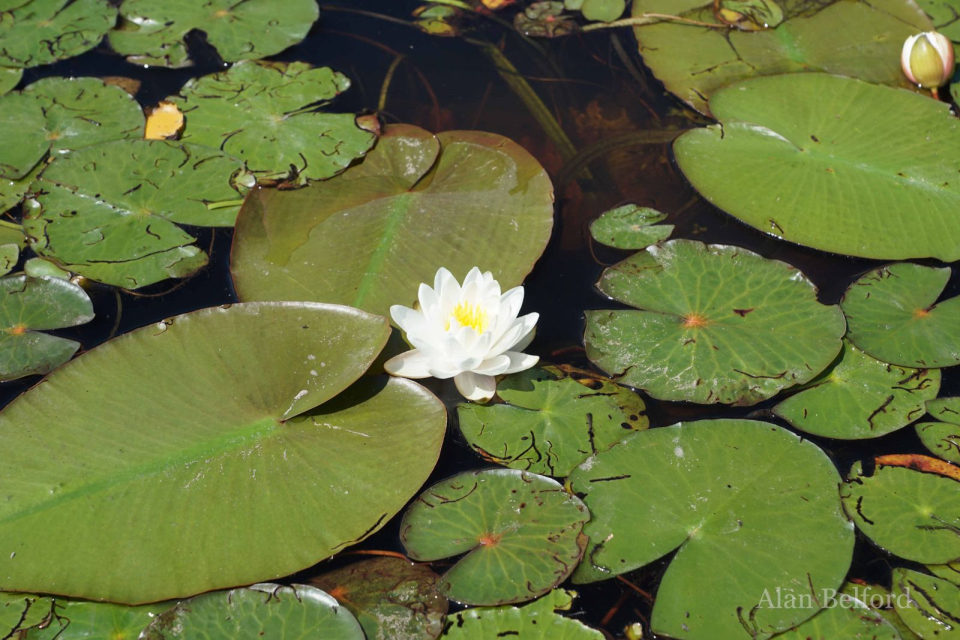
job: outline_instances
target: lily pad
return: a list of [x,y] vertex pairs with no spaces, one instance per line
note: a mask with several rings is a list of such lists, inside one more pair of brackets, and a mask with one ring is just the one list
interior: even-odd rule
[[441,594],[464,604],[493,605],[521,602],[539,597],[567,578],[580,560],[586,540],[581,532],[590,515],[580,499],[566,493],[557,482],[546,477],[517,470],[496,469],[461,473],[434,485],[423,492],[405,513],[401,525],[401,540],[410,558],[420,561],[432,561],[467,554],[444,574],[438,588]]
[[23,632],[28,628],[42,623],[51,616],[54,606],[54,599],[31,594],[7,593],[0,593],[0,629],[11,638],[21,639],[14,634]]
[[640,388],[659,400],[752,405],[794,385],[806,383],[828,366],[839,352],[845,324],[839,307],[819,304],[815,287],[799,270],[783,262],[769,260],[743,248],[680,240],[673,240],[638,253],[604,271],[597,285],[601,292],[638,309],[586,311],[585,343],[588,357],[620,383]]
[[87,323],[94,317],[92,304],[84,289],[67,281],[53,278],[33,278],[21,275],[0,278],[0,381],[7,381],[31,375],[44,375],[68,361],[81,346],[75,341],[42,333],[39,331],[65,328]]
[[960,561],[951,563],[942,565],[927,565],[927,569],[936,576],[946,580],[960,587]]
[[28,174],[21,178],[16,180],[9,180],[0,176],[0,212],[6,212],[21,203],[35,181],[45,166],[47,162],[40,161]]
[[19,248],[17,244],[4,244],[0,246],[0,276],[5,275],[11,271],[15,267],[18,262],[19,256]]
[[61,269],[52,263],[44,259],[35,257],[27,260],[24,265],[24,274],[28,276],[36,278],[41,277],[49,277],[67,280],[71,278],[70,272]]
[[474,265],[491,270],[504,291],[521,283],[545,248],[553,228],[553,192],[549,177],[537,161],[518,145],[499,135],[475,132],[445,132],[436,136],[416,127],[392,124],[363,162],[332,179],[297,190],[257,190],[248,196],[238,219],[231,264],[235,287],[241,300],[311,300],[342,303],[386,316],[392,304],[411,304],[422,282],[432,282],[438,267],[443,265],[461,280]]
[[435,464],[446,427],[442,403],[423,388],[407,380],[367,377],[354,385],[386,342],[390,329],[384,318],[344,307],[306,303],[254,303],[200,310],[132,331],[78,357],[14,400],[0,413],[1,473],[5,497],[0,508],[0,589],[50,593],[134,604],[157,601],[292,574],[376,532],[421,487]]
[[19,83],[22,77],[23,72],[23,68],[6,68],[0,67],[0,95],[6,94],[15,88]]
[[927,402],[927,409],[929,414],[942,421],[960,425],[960,397],[944,397],[933,400]]
[[602,244],[621,249],[643,249],[651,245],[659,243],[669,238],[674,229],[674,225],[656,225],[668,216],[651,208],[634,205],[625,205],[606,212],[590,224],[590,232],[594,240]]
[[779,25],[771,29],[759,24],[750,29],[725,28],[715,15],[715,3],[711,0],[638,0],[633,3],[633,16],[638,17],[645,13],[665,14],[719,25],[715,28],[667,21],[636,27],[635,32],[645,63],[670,91],[699,111],[717,113],[715,105],[706,103],[717,90],[746,78],[797,72],[818,71],[861,78],[872,83],[909,86],[900,68],[900,51],[907,37],[933,28],[929,19],[914,3],[895,0],[864,1],[805,0],[777,0],[775,4],[781,16]]
[[439,636],[443,628],[443,619],[448,609],[448,601],[435,590],[440,577],[425,565],[419,565],[396,557],[384,557],[359,562],[310,580],[313,585],[327,592],[354,615],[363,627],[367,640],[431,640]]
[[171,608],[177,602],[165,602],[133,607],[107,603],[65,600],[57,598],[46,619],[31,626],[20,636],[14,636],[21,640],[92,640],[96,639],[121,640],[134,640],[152,622],[157,615]]
[[840,588],[850,564],[854,542],[853,527],[844,515],[836,489],[840,479],[831,460],[812,443],[772,424],[745,420],[708,420],[639,432],[584,462],[568,479],[568,485],[589,507],[593,517],[584,530],[591,540],[584,561],[574,574],[574,582],[590,582],[625,573],[676,552],[659,586],[651,623],[653,633],[678,638],[766,638],[800,624],[822,607],[810,598],[799,600],[796,607],[774,607],[766,601],[779,590],[807,594]]
[[541,367],[510,375],[497,384],[497,394],[506,403],[491,405],[465,403],[458,406],[459,426],[470,446],[488,460],[508,467],[556,477],[565,477],[588,456],[608,448],[634,430],[646,429],[649,425],[642,399],[633,391],[605,380],[569,377],[561,369],[554,367]]
[[195,245],[195,239],[176,224],[204,226],[231,226],[236,216],[245,188],[235,183],[242,175],[242,162],[215,149],[174,142],[123,140],[85,148],[57,159],[43,171],[39,194],[25,204],[24,226],[35,252],[59,266],[99,282],[135,289],[172,277],[185,277],[206,264],[208,256]]
[[611,22],[621,17],[626,8],[626,4],[625,0],[584,0],[580,8],[583,15],[587,20],[607,22]]
[[861,532],[880,547],[902,558],[926,564],[944,564],[960,559],[960,537],[956,534],[960,526],[960,480],[940,474],[935,464],[923,464],[936,459],[911,455],[911,467],[885,464],[883,458],[878,459],[872,476],[867,474],[860,463],[855,464],[841,492],[845,510]]
[[[673,143],[678,164],[693,186],[712,203],[760,231],[812,248],[865,258],[898,259],[933,257],[949,262],[960,258],[960,122],[950,114],[949,106],[925,96],[844,77],[807,73],[751,79],[717,92],[711,99],[711,109],[721,124],[686,132]],[[856,6],[862,3],[846,2],[837,5]]]
[[[350,82],[345,76],[328,68],[315,68],[304,62],[284,63],[240,62],[226,71],[192,80],[185,85],[178,96],[167,98],[185,114],[186,124],[181,140],[220,149],[245,161],[248,169],[260,179],[305,181],[326,179],[340,172],[370,149],[376,139],[374,134],[359,127],[354,114],[331,114],[316,110],[350,87]],[[271,5],[269,0],[259,4]]]
[[157,617],[140,635],[141,640],[232,640],[242,638],[268,638],[272,640],[298,640],[308,638],[322,638],[326,640],[364,640],[364,633],[356,619],[330,595],[314,587],[303,585],[284,586],[276,584],[256,584],[249,587],[204,594],[183,602]]
[[206,34],[206,41],[216,49],[222,59],[227,62],[265,58],[281,52],[304,39],[319,15],[316,0],[207,0],[200,2],[193,0],[125,0],[120,6],[121,24],[108,35],[111,47],[134,64],[180,67],[189,65],[188,52],[184,40],[191,31],[200,30]]
[[934,268],[906,263],[897,263],[869,272],[853,283],[847,290],[841,303],[849,328],[849,339],[862,350],[880,360],[898,365],[928,368],[960,365],[960,296],[937,302],[950,277],[951,268]]
[[907,626],[921,638],[937,638],[941,640],[957,640],[960,636],[960,588],[948,581],[903,568],[898,568],[893,571],[893,590],[896,596],[894,600],[895,608],[900,617]]
[[901,635],[895,627],[865,603],[854,598],[842,596],[837,596],[831,603],[822,603],[826,606],[812,617],[792,630],[774,636],[779,640],[901,640]]
[[797,428],[811,434],[841,439],[864,439],[878,437],[899,429],[914,421],[926,412],[926,401],[935,398],[939,390],[941,378],[939,370],[911,369],[888,364],[870,357],[849,343],[844,341],[844,346],[838,359],[829,370],[797,393],[776,405],[772,412]]
[[83,53],[95,47],[115,24],[117,10],[108,0],[30,0],[26,2],[16,2],[5,8],[0,23],[0,66],[26,68],[48,64]]
[[605,636],[600,632],[572,619],[565,617],[555,612],[569,610],[576,594],[571,591],[557,589],[522,607],[504,606],[467,609],[448,617],[448,624],[442,638],[452,640],[481,640],[516,637],[525,640],[604,640]]
[[[0,97],[0,125],[7,132],[4,145],[0,149],[0,177],[12,182],[22,178],[38,165],[47,153],[58,154],[113,140],[142,137],[145,120],[142,111],[133,97],[121,88],[107,84],[96,78],[64,78],[50,77],[31,84],[22,91]],[[6,192],[14,190],[10,185],[4,185],[4,204],[10,206]]]
[[925,422],[916,424],[916,433],[925,447],[934,454],[943,459],[960,465],[960,425],[943,422]]

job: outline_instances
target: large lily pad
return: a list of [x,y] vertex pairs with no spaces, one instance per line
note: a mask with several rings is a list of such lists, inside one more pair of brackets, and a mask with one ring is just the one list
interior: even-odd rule
[[39,331],[59,329],[83,324],[93,319],[94,315],[92,304],[84,289],[68,281],[52,278],[33,278],[21,275],[0,278],[0,381],[7,381],[31,375],[43,375],[58,367],[70,359],[81,345],[72,340],[46,334]]
[[585,343],[588,357],[620,383],[642,388],[657,399],[749,405],[774,395],[782,389],[807,382],[827,367],[839,352],[845,324],[839,308],[818,303],[816,288],[799,270],[783,262],[769,260],[739,247],[704,244],[688,240],[673,240],[638,253],[605,270],[597,286],[602,292],[639,310],[586,311]]
[[601,379],[569,377],[561,369],[554,367],[541,367],[510,375],[497,384],[497,394],[505,403],[484,406],[472,403],[458,405],[459,428],[471,446],[486,459],[508,467],[556,477],[565,477],[588,456],[608,448],[633,430],[646,429],[649,425],[642,399],[631,390]]
[[[0,126],[5,132],[5,144],[0,147],[0,176],[7,181],[15,181],[27,175],[47,153],[59,154],[91,145],[119,139],[142,137],[145,120],[142,111],[133,97],[117,86],[108,85],[96,78],[61,78],[51,77],[35,82],[19,92],[0,97]],[[2,188],[4,196],[3,203],[7,208],[17,202],[9,203],[7,192],[15,190],[12,185],[4,184]]]
[[39,194],[25,205],[24,226],[35,252],[68,270],[100,282],[135,289],[169,278],[189,275],[207,263],[207,255],[195,245],[195,239],[177,225],[230,226],[236,217],[243,189],[234,181],[242,172],[242,162],[215,149],[174,142],[126,140],[89,147],[57,159],[43,171]]
[[262,638],[274,640],[299,640],[309,638],[328,640],[364,640],[364,633],[356,619],[330,595],[314,587],[303,585],[284,586],[276,584],[256,584],[250,587],[204,594],[183,602],[157,617],[139,637],[143,640],[231,640],[243,638]]
[[951,116],[948,105],[911,92],[826,74],[798,74],[751,79],[717,92],[711,99],[711,108],[721,124],[686,132],[673,145],[682,172],[709,201],[759,230],[802,245],[848,255],[885,259],[932,257],[949,262],[960,258],[960,120]]
[[[891,0],[841,2],[836,0],[779,0],[770,4],[782,10],[783,20],[776,28],[764,29],[763,24],[749,25],[756,30],[742,30],[734,28],[709,28],[677,22],[663,22],[637,27],[635,31],[644,61],[670,91],[699,111],[708,112],[707,100],[720,88],[750,77],[799,72],[818,71],[856,77],[875,83],[908,86],[900,68],[900,52],[905,39],[918,32],[932,30],[932,23],[914,3]],[[656,12],[719,25],[713,0],[639,0],[633,3],[633,15]]]
[[504,290],[522,283],[549,240],[553,224],[553,193],[549,178],[537,161],[518,145],[498,135],[475,132],[446,132],[435,136],[414,126],[392,125],[361,164],[332,179],[294,191],[260,190],[250,194],[238,218],[231,267],[238,295],[244,300],[311,300],[341,303],[386,315],[393,304],[409,305],[416,297],[419,283],[430,282],[441,265],[462,279],[474,265],[491,271]]
[[404,515],[401,525],[401,540],[410,558],[420,561],[431,561],[467,554],[442,576],[438,590],[449,598],[465,604],[494,605],[527,601],[543,595],[568,577],[580,560],[586,540],[581,532],[590,515],[580,499],[566,493],[557,482],[546,477],[517,470],[497,469],[461,473],[430,487],[421,494]]
[[526,640],[602,640],[606,637],[600,632],[584,625],[578,621],[563,616],[555,612],[570,610],[575,592],[557,589],[522,607],[506,606],[468,609],[450,616],[442,638],[452,640],[487,640],[491,638],[515,638]]
[[960,482],[957,478],[939,474],[936,464],[925,464],[926,456],[911,456],[918,469],[888,464],[879,459],[872,475],[867,475],[860,463],[855,464],[842,491],[844,509],[859,529],[878,546],[906,559],[927,564],[944,564],[960,559],[960,536],[956,535],[960,527]]
[[58,60],[78,55],[95,47],[116,21],[117,10],[108,0],[30,0],[26,2],[7,3],[0,15],[0,66],[25,68],[49,64]]
[[948,581],[903,568],[897,568],[893,573],[894,606],[901,619],[920,638],[936,638],[940,640],[957,640],[960,636],[960,588]]
[[427,478],[437,458],[445,427],[445,410],[436,398],[411,381],[368,377],[344,390],[367,369],[386,341],[390,329],[385,320],[354,309],[307,303],[255,303],[208,309],[180,316],[125,334],[63,366],[0,412],[1,473],[4,498],[0,512],[0,589],[52,593],[136,604],[189,595],[212,589],[286,575],[310,565],[373,533],[398,511]]
[[316,110],[350,87],[350,82],[345,76],[328,68],[315,68],[304,62],[284,63],[241,62],[223,72],[192,80],[185,85],[179,95],[167,98],[179,107],[186,117],[186,126],[180,140],[217,148],[244,160],[249,170],[262,179],[297,179],[301,181],[326,179],[340,172],[370,149],[376,139],[374,134],[359,127],[353,114],[331,114]]
[[851,284],[840,303],[849,325],[849,339],[861,349],[879,360],[905,366],[930,368],[960,365],[960,297],[951,298],[938,303],[938,299],[948,282],[951,272],[950,268],[934,268],[908,263],[897,263],[869,272]]
[[439,636],[443,628],[443,619],[448,609],[448,601],[435,590],[440,577],[427,566],[413,563],[396,557],[382,557],[359,562],[310,580],[313,585],[327,592],[354,615],[363,627],[367,640],[431,640]]
[[120,6],[121,25],[109,34],[110,45],[117,52],[127,56],[129,61],[137,64],[179,67],[189,64],[185,38],[190,31],[199,30],[205,32],[207,42],[214,46],[224,61],[233,62],[272,56],[301,41],[319,16],[316,0],[149,0],[125,0]]
[[914,421],[926,412],[926,401],[935,398],[939,390],[941,378],[939,370],[913,369],[888,364],[870,357],[846,341],[840,356],[827,372],[794,395],[781,402],[772,409],[774,413],[799,429],[811,434],[842,439],[864,439],[878,437],[899,429]]
[[176,602],[166,602],[137,606],[129,606],[106,603],[64,600],[57,598],[43,620],[23,629],[22,636],[13,636],[20,640],[133,640],[139,637],[141,632],[153,621],[156,616],[174,606]]
[[584,462],[568,479],[571,490],[582,496],[593,517],[584,530],[591,539],[584,561],[574,574],[574,582],[589,582],[628,572],[676,551],[659,587],[651,622],[654,633],[679,638],[765,638],[803,622],[821,607],[809,598],[800,600],[795,607],[774,607],[767,601],[777,590],[805,594],[839,588],[850,564],[854,539],[852,524],[845,518],[836,489],[840,479],[831,460],[813,444],[773,424],[742,420],[710,420],[639,432]]

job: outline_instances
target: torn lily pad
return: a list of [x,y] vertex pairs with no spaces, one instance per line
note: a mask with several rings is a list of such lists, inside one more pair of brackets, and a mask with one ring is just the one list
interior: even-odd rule
[[42,174],[37,195],[26,203],[23,223],[34,251],[58,266],[97,281],[134,290],[173,277],[186,277],[206,264],[208,256],[194,244],[197,240],[177,225],[232,226],[246,188],[242,162],[215,149],[175,142],[127,140],[88,147],[56,159]]
[[95,47],[115,24],[117,10],[108,0],[29,0],[25,2],[14,2],[0,8],[4,11],[0,26],[0,66],[7,67],[27,68],[48,64],[83,53]]
[[619,383],[637,387],[662,400],[751,405],[792,386],[808,382],[827,367],[839,352],[846,325],[839,307],[819,304],[815,286],[797,269],[785,263],[766,259],[740,247],[705,244],[688,240],[675,240],[652,246],[605,270],[597,285],[601,292],[637,309],[587,311],[585,337],[587,356]]
[[442,576],[438,589],[441,594],[460,603],[490,606],[531,600],[546,593],[568,577],[580,560],[586,540],[581,531],[590,516],[582,501],[564,491],[560,484],[550,478],[516,470],[496,469],[462,473],[435,484],[423,492],[405,513],[400,528],[402,544],[411,558],[418,561],[433,561],[466,554]]
[[604,640],[606,636],[576,620],[562,616],[558,612],[571,610],[575,592],[556,588],[540,598],[521,607],[507,606],[474,608],[458,612],[448,617],[448,623],[442,638],[446,640],[487,640],[491,638],[521,638],[525,640]]
[[845,341],[839,358],[825,373],[773,408],[774,414],[786,420],[796,428],[811,434],[841,439],[864,439],[878,437],[899,429],[914,421],[926,412],[926,402],[936,397],[939,390],[941,378],[939,370],[913,369],[888,364],[872,358]]
[[894,605],[897,613],[910,630],[920,638],[936,638],[940,640],[957,640],[960,636],[960,587],[940,578],[930,576],[905,568],[897,568],[893,572]]
[[865,352],[882,361],[904,366],[928,368],[945,367],[960,364],[960,296],[937,302],[947,284],[951,274],[950,267],[934,268],[908,263],[897,263],[871,271],[857,280],[848,288],[840,305],[847,318],[849,329],[849,340]]
[[54,601],[44,620],[31,625],[24,625],[18,640],[91,640],[98,638],[113,640],[134,640],[152,622],[157,615],[171,608],[177,602],[170,601],[139,606],[130,606],[108,603],[69,600],[57,597]]
[[187,123],[180,140],[220,149],[245,161],[248,169],[260,179],[279,180],[322,180],[338,174],[372,147],[376,139],[375,134],[359,127],[355,115],[326,113],[318,110],[351,86],[347,77],[326,67],[315,68],[306,63],[262,63],[248,61],[237,64],[226,71],[189,81],[177,96],[168,97],[185,115]]
[[85,324],[94,318],[92,303],[83,289],[67,281],[48,278],[32,278],[20,275],[0,278],[0,381],[7,381],[31,375],[44,375],[68,361],[81,346],[78,342],[40,332]]
[[674,225],[656,225],[668,216],[653,209],[630,204],[622,206],[606,212],[590,224],[590,232],[594,240],[605,245],[621,249],[639,250],[666,240],[673,233]]
[[214,47],[225,62],[265,58],[277,54],[304,39],[319,15],[316,0],[148,0],[125,0],[120,6],[120,25],[109,34],[109,43],[113,49],[135,64],[180,67],[190,64],[184,39],[191,31],[204,31],[208,43]]
[[643,401],[635,392],[606,380],[570,375],[559,367],[543,366],[508,376],[497,384],[497,393],[505,404],[482,405],[467,403],[458,406],[459,427],[470,446],[488,460],[508,467],[556,477],[564,477],[590,455],[606,449],[633,431],[645,429],[649,426]]

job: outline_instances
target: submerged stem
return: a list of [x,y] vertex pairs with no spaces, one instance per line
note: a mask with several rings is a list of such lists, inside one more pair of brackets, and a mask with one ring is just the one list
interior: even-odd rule
[[400,64],[404,60],[404,56],[400,55],[397,55],[388,68],[382,84],[379,96],[377,111],[382,113],[385,109],[386,103],[389,90],[393,77]]
[[0,220],[0,227],[3,227],[17,230],[22,232],[23,228],[22,225],[11,222],[1,219]]

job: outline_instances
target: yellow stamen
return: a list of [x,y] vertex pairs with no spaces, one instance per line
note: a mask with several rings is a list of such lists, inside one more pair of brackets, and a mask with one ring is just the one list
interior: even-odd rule
[[451,312],[446,321],[445,330],[449,331],[452,321],[455,320],[462,327],[471,327],[479,334],[483,333],[487,327],[488,323],[488,314],[479,304],[473,305],[467,302],[460,302]]

